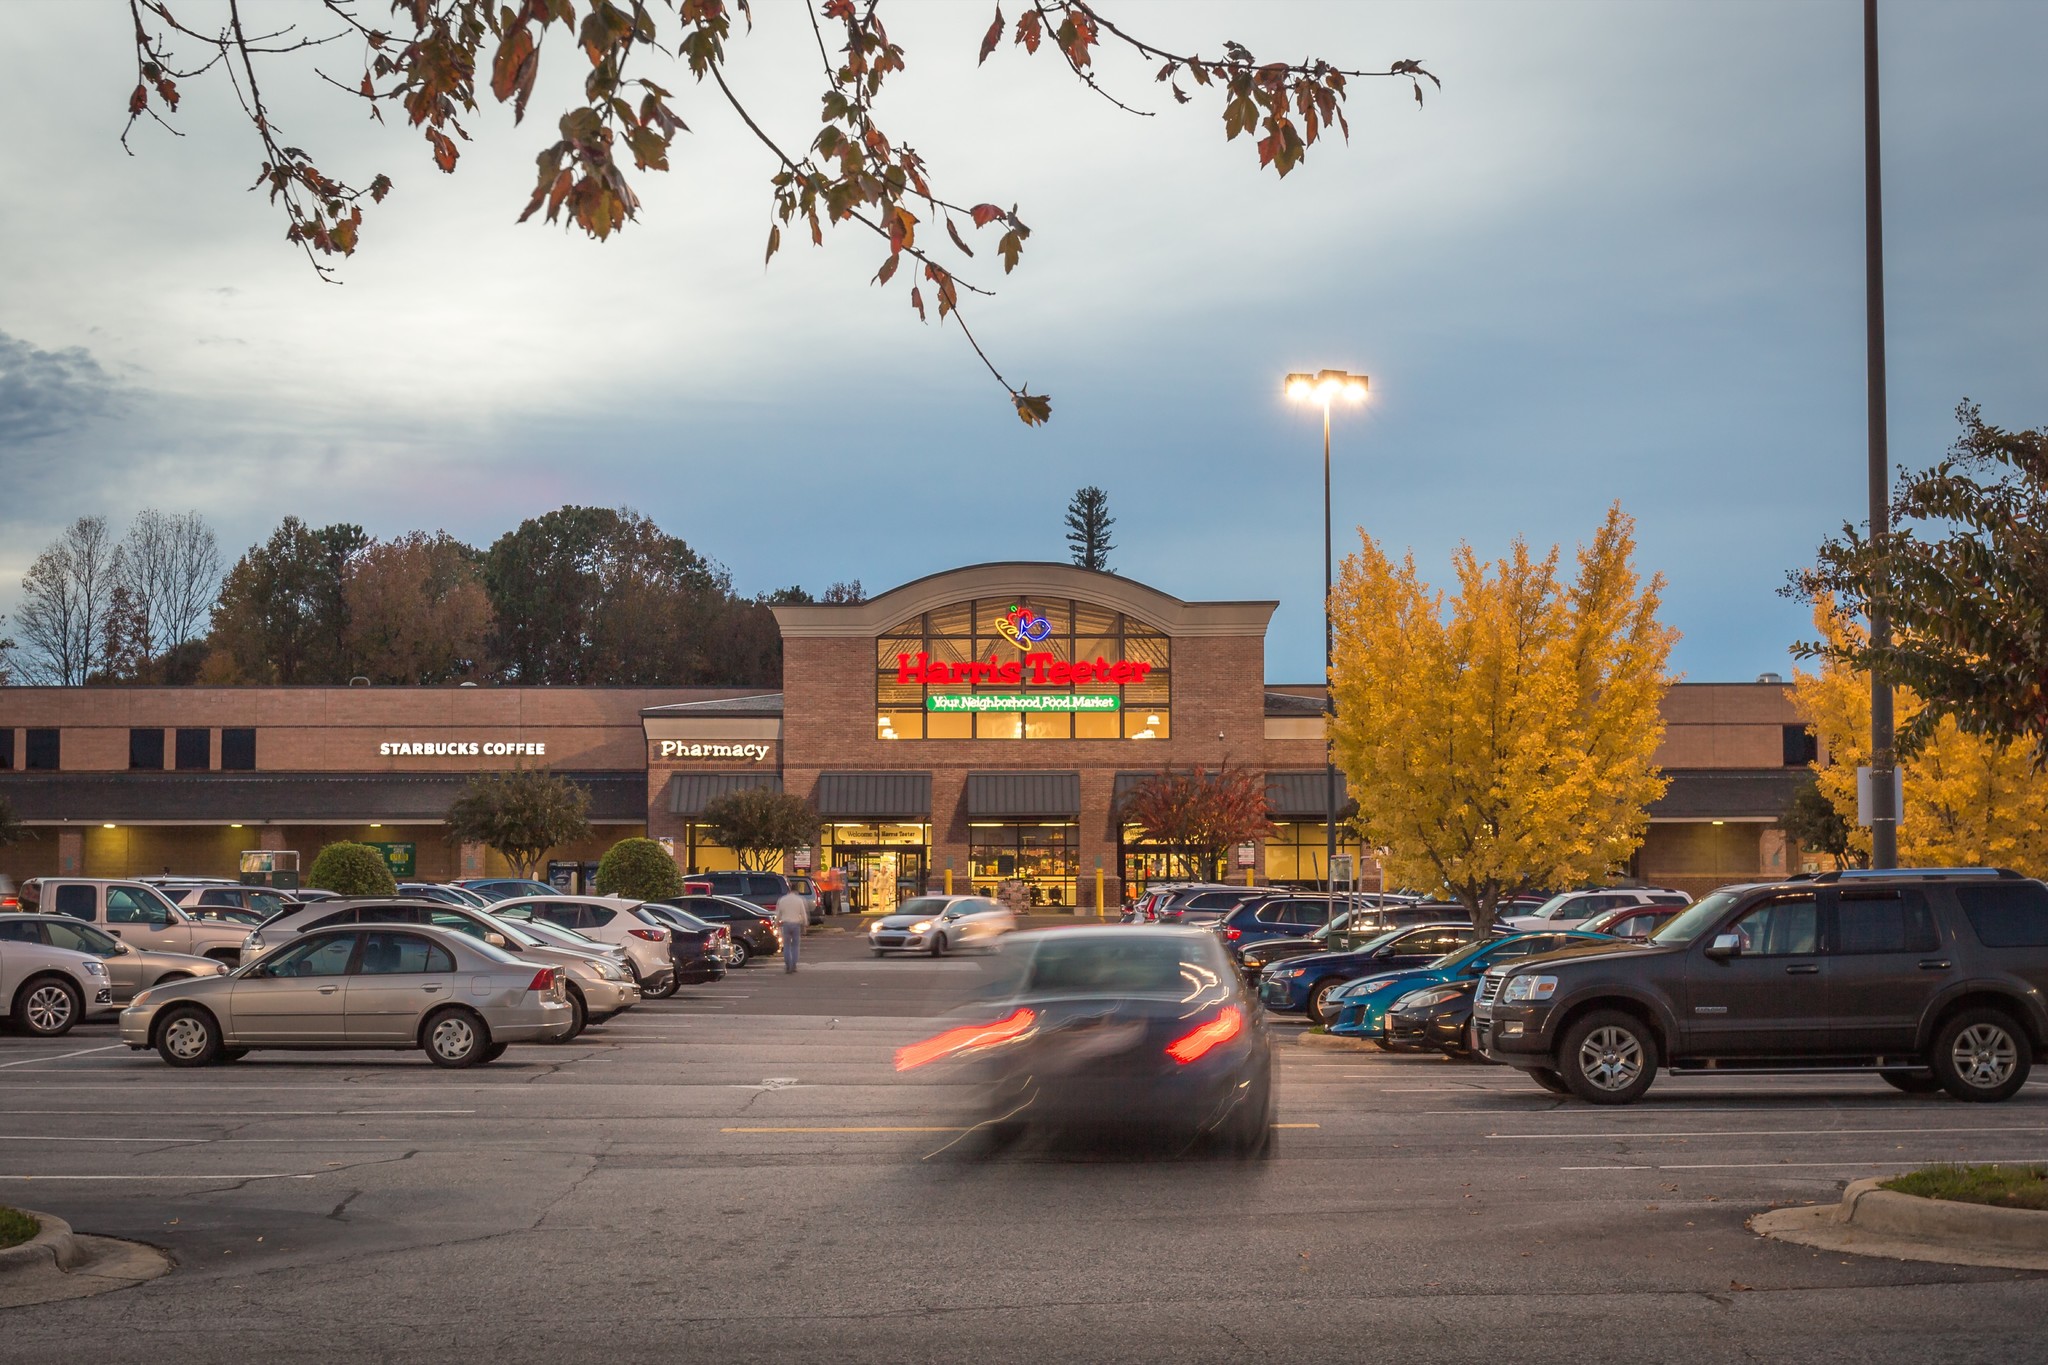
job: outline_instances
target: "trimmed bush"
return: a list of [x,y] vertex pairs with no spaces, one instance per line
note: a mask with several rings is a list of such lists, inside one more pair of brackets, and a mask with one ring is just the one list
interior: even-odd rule
[[595,880],[595,888],[599,894],[649,900],[680,896],[684,881],[672,856],[656,840],[634,836],[615,843],[601,858]]
[[364,844],[344,841],[327,845],[320,850],[311,867],[306,884],[312,888],[332,891],[341,896],[358,897],[392,896],[396,894],[396,882],[379,850]]
[[0,1249],[26,1242],[35,1237],[40,1230],[38,1220],[14,1208],[0,1206]]

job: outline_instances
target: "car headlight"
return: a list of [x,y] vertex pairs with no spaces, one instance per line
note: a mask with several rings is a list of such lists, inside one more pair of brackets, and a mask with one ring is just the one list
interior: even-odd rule
[[153,994],[153,989],[145,989],[133,997],[129,1006],[130,1009],[140,1009],[146,1006]]
[[105,969],[103,964],[96,959],[88,959],[81,964],[86,974],[97,976],[105,976]]
[[1295,967],[1293,968],[1283,968],[1272,970],[1266,974],[1273,979],[1300,977],[1305,974],[1307,968]]
[[917,933],[921,933],[927,931],[932,928],[932,921],[919,921],[910,927],[910,932]]
[[1408,993],[1394,1002],[1393,1009],[1402,1010],[1429,1008],[1452,1002],[1464,994],[1463,990],[1453,987],[1433,987]]
[[1503,1001],[1516,1002],[1549,1000],[1554,994],[1559,983],[1556,976],[1529,974],[1515,976],[1508,981],[1501,995]]
[[617,981],[623,979],[617,968],[610,963],[601,959],[593,961],[591,965],[601,978],[606,981]]
[[1387,981],[1369,978],[1355,982],[1339,991],[1336,998],[1355,999],[1372,993],[1387,985]]

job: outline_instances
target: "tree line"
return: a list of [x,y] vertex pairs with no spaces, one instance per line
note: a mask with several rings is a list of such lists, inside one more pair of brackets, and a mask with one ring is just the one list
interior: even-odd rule
[[859,581],[835,583],[818,598],[796,586],[747,597],[735,591],[728,571],[634,510],[566,506],[524,521],[481,549],[443,532],[410,531],[381,541],[353,523],[314,525],[292,515],[225,569],[217,538],[200,514],[144,510],[119,537],[103,517],[80,517],[37,556],[25,576],[0,680],[47,685],[255,685],[500,683],[534,685],[780,685],[781,642],[770,608],[781,603],[861,601]]

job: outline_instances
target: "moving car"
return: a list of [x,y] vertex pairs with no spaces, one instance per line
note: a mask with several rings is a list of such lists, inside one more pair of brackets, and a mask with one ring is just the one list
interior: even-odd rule
[[1265,971],[1258,986],[1258,996],[1264,1007],[1279,1013],[1306,1013],[1313,1024],[1332,1023],[1336,995],[1349,984],[1367,976],[1381,976],[1398,969],[1419,968],[1501,931],[1482,932],[1466,921],[1431,924],[1387,931],[1353,949],[1300,956]]
[[1006,905],[986,897],[962,895],[917,897],[903,903],[897,910],[877,920],[869,929],[869,946],[874,956],[881,957],[890,952],[926,953],[934,957],[963,949],[992,947],[999,939],[1015,930],[1015,915]]
[[76,919],[55,915],[0,913],[0,941],[36,944],[90,955],[102,961],[113,1006],[125,1006],[139,990],[165,981],[223,974],[228,968],[216,959],[139,949]]
[[114,1011],[105,964],[91,954],[31,942],[0,940],[0,1001],[16,1031],[35,1037],[57,1037],[69,1032],[81,1019]]
[[565,1036],[575,1021],[558,969],[526,961],[464,934],[425,925],[340,924],[315,929],[225,976],[176,982],[143,991],[120,1016],[121,1040],[136,1051],[154,1047],[169,1065],[187,1067],[240,1060],[250,1049],[422,1049],[437,1066],[465,1067],[496,1060],[510,1044],[552,1041]]
[[640,908],[660,921],[669,931],[674,977],[663,998],[673,994],[679,984],[696,984],[724,979],[733,954],[727,926],[710,924],[672,906],[658,902],[648,902]]
[[644,995],[666,999],[675,989],[674,966],[667,928],[659,921],[637,910],[641,902],[627,898],[571,896],[555,893],[546,896],[522,897],[494,904],[488,913],[507,918],[538,918],[565,927],[603,944],[624,949]]
[[1423,967],[1361,979],[1337,994],[1332,1002],[1337,1014],[1329,1029],[1333,1035],[1368,1038],[1385,1044],[1385,1011],[1395,1000],[1413,990],[1467,978],[1477,980],[1490,967],[1577,946],[1619,945],[1613,940],[1576,931],[1541,931],[1509,934],[1473,944]]
[[58,877],[33,878],[21,885],[21,909],[64,915],[91,924],[138,948],[208,957],[232,965],[238,961],[247,927],[227,922],[203,920],[174,905],[157,890],[139,881]]
[[729,966],[737,970],[755,957],[774,956],[782,950],[782,933],[772,914],[751,902],[728,896],[686,895],[657,902],[682,910],[699,921],[724,926],[728,932],[730,945]]
[[1660,1067],[1680,1071],[1864,1071],[1909,1094],[1942,1090],[1962,1101],[2001,1101],[2019,1092],[2048,1033],[2048,886],[2006,870],[1982,867],[1840,872],[1722,888],[1673,918],[1646,943],[1586,950],[1486,974],[1474,1009],[1479,1037],[1488,1058],[1526,1070],[1544,1088],[1602,1104],[1632,1103],[1648,1092]]
[[1015,934],[994,958],[996,978],[984,999],[941,1033],[898,1050],[894,1064],[900,1072],[940,1063],[960,1063],[977,1071],[986,1097],[985,1134],[1000,1144],[1034,1128],[1060,1133],[1082,1131],[1151,1140],[1212,1140],[1240,1157],[1264,1156],[1270,1149],[1273,1113],[1272,1064],[1264,1024],[1223,948],[1212,935],[1194,929],[1100,925]]
[[1563,929],[1576,927],[1584,920],[1614,909],[1659,905],[1682,907],[1690,903],[1691,898],[1684,892],[1655,889],[1606,888],[1565,892],[1552,897],[1532,912],[1505,918],[1509,927],[1519,929]]

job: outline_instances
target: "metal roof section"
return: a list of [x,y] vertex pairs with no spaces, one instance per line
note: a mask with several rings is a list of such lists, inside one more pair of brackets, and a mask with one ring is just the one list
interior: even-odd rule
[[700,701],[664,704],[643,708],[639,714],[644,718],[739,717],[754,718],[779,718],[784,714],[783,693],[775,692],[736,697],[718,698]]
[[[1268,772],[1268,804],[1271,818],[1284,820],[1323,820],[1327,813],[1326,773],[1322,770]],[[1356,814],[1357,805],[1342,771],[1337,774],[1337,811],[1340,819]]]
[[819,815],[826,819],[895,820],[928,821],[932,814],[932,784],[930,771],[851,771],[820,773],[813,798]]
[[968,774],[965,791],[965,809],[970,819],[1078,819],[1081,812],[1080,772],[1076,771],[1020,771],[1012,772],[977,772]]
[[671,778],[666,790],[666,804],[670,813],[688,816],[701,815],[708,804],[717,798],[743,790],[766,789],[779,792],[783,789],[780,774],[755,771],[738,773],[678,773]]
[[[111,772],[0,773],[0,796],[11,802],[18,820],[39,825],[111,823],[157,825],[240,823],[441,823],[473,773],[318,773],[235,772],[151,773]],[[566,772],[559,774],[584,788],[590,795],[589,819],[595,823],[645,823],[647,787],[642,772]]]

